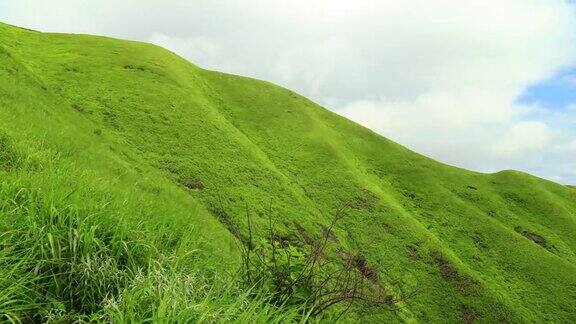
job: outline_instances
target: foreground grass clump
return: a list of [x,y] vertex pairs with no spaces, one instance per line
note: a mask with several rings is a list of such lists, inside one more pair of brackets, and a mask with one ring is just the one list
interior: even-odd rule
[[[64,192],[21,185],[12,188],[4,183],[0,187],[1,197],[11,197],[0,204],[1,221],[0,225],[2,248],[0,256],[0,311],[3,321],[22,322],[112,321],[117,322],[168,321],[212,321],[224,318],[239,322],[252,321],[266,322],[302,318],[297,308],[285,309],[271,306],[267,296],[250,290],[240,284],[239,278],[231,274],[210,272],[207,265],[195,265],[195,251],[163,253],[158,247],[148,244],[144,233],[123,217],[116,214],[113,200],[97,192],[81,189]],[[79,201],[85,202],[81,208],[75,204]]]
[[[337,317],[346,322],[576,322],[576,190],[516,171],[482,174],[444,165],[410,151],[287,90],[266,82],[204,70],[155,45],[92,36],[40,33],[0,24],[0,314],[2,321],[25,322],[51,321],[178,322],[208,321],[253,322],[335,321]],[[319,287],[331,287],[335,297],[359,296],[346,286],[347,278],[364,278],[392,307],[372,307],[365,303],[338,303],[321,314],[315,314],[326,299],[318,298]],[[333,214],[343,206],[347,206],[346,216],[332,226]],[[250,242],[251,266],[246,272],[246,242]]]

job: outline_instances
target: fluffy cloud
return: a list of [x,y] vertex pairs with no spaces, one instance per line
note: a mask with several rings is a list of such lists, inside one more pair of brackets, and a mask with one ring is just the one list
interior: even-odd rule
[[250,0],[140,1],[4,0],[1,16],[10,22],[44,30],[98,33],[150,41],[168,47],[201,66],[271,80],[307,95],[329,108],[411,148],[446,162],[483,171],[494,171],[504,168],[520,169],[563,182],[576,182],[576,176],[567,170],[576,169],[576,157],[561,149],[576,139],[576,125],[570,125],[566,118],[576,117],[575,113],[551,111],[545,107],[520,105],[516,99],[528,85],[548,78],[556,72],[576,63],[576,17],[573,6],[562,0],[487,0],[483,1],[435,0],[394,1],[390,0],[294,0],[290,1]]
[[547,125],[541,122],[529,121],[531,122],[519,122],[512,125],[502,137],[494,144],[492,152],[497,156],[504,156],[513,160],[519,157],[523,157],[527,152],[542,151],[549,143],[550,135]]

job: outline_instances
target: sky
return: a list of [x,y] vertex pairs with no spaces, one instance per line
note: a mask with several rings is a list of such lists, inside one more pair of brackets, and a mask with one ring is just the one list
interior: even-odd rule
[[483,172],[493,172],[504,169],[517,169],[566,184],[576,184],[576,0],[414,0],[410,1],[368,0],[153,0],[0,0],[0,21],[44,31],[99,34],[150,42],[166,47],[202,67],[269,80],[307,96],[324,106],[416,151],[446,163]]

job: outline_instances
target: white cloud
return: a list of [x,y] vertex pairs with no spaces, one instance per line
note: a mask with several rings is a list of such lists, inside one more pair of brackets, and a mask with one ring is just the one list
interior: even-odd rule
[[[576,155],[576,139],[573,140],[567,143],[559,145],[558,148],[559,151],[563,152],[567,152],[572,153]],[[576,171],[576,170],[574,171],[575,173]]]
[[548,126],[541,122],[529,121],[531,122],[519,122],[510,127],[507,131],[494,145],[492,149],[496,156],[505,156],[511,159],[515,159],[524,156],[524,154],[536,151],[540,151],[545,148],[549,141],[550,137]]
[[46,30],[99,33],[154,42],[172,49],[200,66],[253,76],[277,82],[311,97],[330,108],[416,150],[449,163],[484,171],[495,171],[501,168],[516,168],[553,178],[576,182],[576,176],[569,176],[568,168],[576,169],[576,157],[558,153],[558,148],[576,138],[566,117],[539,107],[521,106],[514,101],[527,85],[549,77],[558,70],[576,63],[576,18],[574,7],[561,0],[414,0],[410,1],[376,0],[294,0],[290,1],[250,0],[136,1],[2,0],[7,10],[0,14],[13,23]]

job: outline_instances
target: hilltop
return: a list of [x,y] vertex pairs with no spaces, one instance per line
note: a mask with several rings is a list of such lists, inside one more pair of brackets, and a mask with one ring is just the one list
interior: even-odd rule
[[[445,165],[409,150],[290,91],[267,82],[203,69],[156,45],[95,36],[43,33],[0,24],[0,231],[0,312],[7,321],[144,321],[222,320],[267,322],[301,320],[302,310],[297,306],[274,306],[257,286],[249,291],[236,280],[243,261],[237,234],[253,230],[253,236],[266,239],[269,222],[273,221],[280,237],[297,245],[321,234],[344,205],[347,213],[333,228],[331,247],[362,261],[363,267],[373,271],[393,299],[400,295],[399,286],[416,292],[397,309],[372,311],[353,306],[344,318],[351,321],[487,322],[574,322],[576,317],[576,190],[517,171],[483,174]],[[247,227],[247,215],[251,215],[253,228]]]

